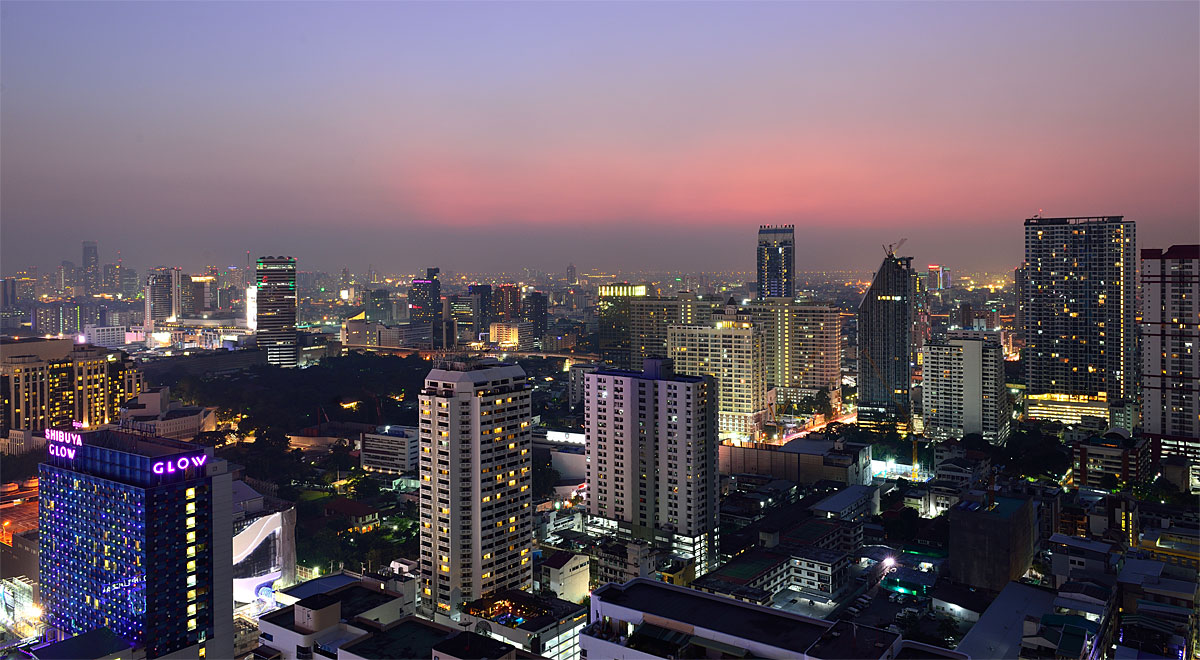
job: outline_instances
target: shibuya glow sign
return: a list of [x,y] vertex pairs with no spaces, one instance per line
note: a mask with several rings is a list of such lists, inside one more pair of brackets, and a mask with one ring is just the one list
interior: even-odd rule
[[207,461],[207,454],[194,455],[177,457],[155,461],[152,465],[152,470],[155,474],[162,475],[171,475],[185,472],[188,468],[195,467],[202,467]]
[[48,451],[51,456],[74,460],[77,452],[77,448],[82,446],[82,437],[76,433],[54,429],[46,429],[44,435],[48,442]]

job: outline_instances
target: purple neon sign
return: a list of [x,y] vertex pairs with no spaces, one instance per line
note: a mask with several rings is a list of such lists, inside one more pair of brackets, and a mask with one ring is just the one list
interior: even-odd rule
[[169,475],[181,473],[193,467],[199,467],[204,466],[208,458],[207,454],[200,454],[166,459],[157,461],[152,464],[152,470],[155,474],[162,475]]
[[46,429],[44,434],[48,442],[48,451],[51,456],[73,460],[77,452],[77,448],[82,446],[82,437],[76,433],[54,429]]

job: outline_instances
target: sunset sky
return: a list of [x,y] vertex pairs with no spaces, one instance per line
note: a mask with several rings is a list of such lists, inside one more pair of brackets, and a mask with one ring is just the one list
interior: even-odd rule
[[302,269],[376,268],[398,272],[434,264],[451,270],[588,267],[623,268],[751,269],[755,226],[768,222],[797,224],[799,268],[875,268],[881,245],[907,236],[906,254],[963,268],[1009,269],[1021,260],[1022,219],[1043,209],[1046,215],[1124,215],[1137,221],[1143,246],[1200,241],[1200,3],[950,3],[478,3],[162,2],[21,3],[0,2],[0,255],[3,271],[80,259],[79,240],[98,240],[104,262],[120,247],[134,267],[240,263],[245,251],[298,256]]

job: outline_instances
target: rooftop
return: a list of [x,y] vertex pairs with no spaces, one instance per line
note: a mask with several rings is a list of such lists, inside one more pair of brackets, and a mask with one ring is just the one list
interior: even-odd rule
[[735,637],[770,645],[802,655],[822,635],[828,623],[768,608],[743,603],[724,597],[646,579],[639,578],[623,584],[609,583],[593,591],[593,599],[723,633]]
[[988,510],[985,503],[964,500],[955,505],[951,510],[984,515],[995,516],[1004,519],[1012,518],[1022,507],[1027,501],[1019,498],[1001,497],[996,497],[994,509]]
[[67,639],[32,650],[31,655],[39,660],[83,660],[89,658],[98,658],[132,649],[132,645],[109,629],[103,627],[88,631]]
[[1016,582],[1009,582],[955,649],[973,658],[1013,658],[1019,655],[1023,631],[1023,622],[1027,616],[1038,620],[1044,614],[1051,612],[1057,593],[1053,590]]
[[862,660],[870,658],[882,658],[887,654],[900,635],[889,631],[857,624],[846,620],[839,620],[822,635],[806,652],[806,656],[828,660]]
[[506,590],[466,604],[463,611],[467,613],[508,627],[537,632],[555,624],[562,619],[574,616],[586,616],[587,612],[584,606],[557,598],[545,598],[518,590]]
[[88,431],[76,431],[84,445],[95,446],[120,452],[154,458],[185,453],[195,453],[206,448],[201,446],[171,439],[106,429]]
[[327,593],[315,593],[306,597],[292,605],[262,616],[259,621],[265,621],[281,628],[295,630],[294,607],[299,606],[314,609],[321,609],[337,602],[341,603],[341,619],[349,621],[363,613],[400,597],[398,594],[384,590],[367,588],[355,579],[355,583],[339,587]]
[[827,497],[816,504],[810,509],[821,511],[825,511],[838,512],[853,504],[863,498],[870,496],[874,486],[856,485],[851,485]]
[[284,590],[283,594],[299,599],[303,599],[316,593],[325,593],[346,585],[358,582],[359,578],[343,573],[338,573],[316,578],[306,581]]
[[[511,645],[489,637],[469,631],[464,631],[438,642],[433,648],[434,651],[454,657],[487,660],[499,658],[512,652],[516,648]],[[386,656],[390,657],[403,657],[401,656]]]
[[439,643],[455,632],[451,629],[410,615],[382,631],[373,632],[351,643],[341,646],[340,650],[365,658],[431,658],[433,648]]

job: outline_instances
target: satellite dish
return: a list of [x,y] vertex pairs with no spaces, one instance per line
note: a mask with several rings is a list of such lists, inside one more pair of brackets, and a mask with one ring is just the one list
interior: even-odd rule
[[481,620],[476,623],[475,629],[475,633],[486,636],[490,636],[491,632],[491,627],[489,622]]

